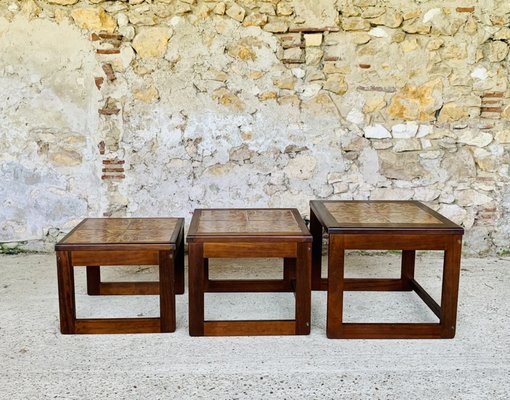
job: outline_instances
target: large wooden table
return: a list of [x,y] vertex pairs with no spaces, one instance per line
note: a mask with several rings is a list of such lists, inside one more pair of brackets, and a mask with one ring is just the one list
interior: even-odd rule
[[[90,218],[84,220],[55,246],[57,262],[61,332],[65,334],[82,333],[131,333],[154,332],[175,332],[175,293],[184,293],[184,220],[180,218]],[[76,319],[74,272],[75,266],[87,266],[87,291],[89,295],[160,295],[160,318]],[[159,282],[100,282],[100,266],[115,266],[118,265],[159,265]]]
[[[453,338],[455,333],[463,229],[431,209],[416,201],[311,201],[311,222],[310,229],[314,239],[313,246],[312,289],[317,290],[327,290],[327,337],[332,338]],[[429,307],[439,319],[439,323],[343,323],[343,291],[414,291]],[[346,249],[365,250],[402,250],[401,277],[397,279],[344,279],[344,253]],[[414,278],[416,250],[439,250],[444,252],[442,291],[440,305],[435,301]],[[329,238],[328,261],[328,279],[321,278],[322,240],[324,229]]]
[[[189,254],[189,331],[191,336],[258,335],[299,335],[310,334],[311,271],[311,256],[312,238],[301,217],[296,209],[199,209],[194,212],[187,239]],[[204,292],[291,292],[295,290],[295,320],[204,321]],[[284,273],[281,280],[210,280],[208,272],[208,259],[213,258],[269,258],[280,258],[284,259]]]

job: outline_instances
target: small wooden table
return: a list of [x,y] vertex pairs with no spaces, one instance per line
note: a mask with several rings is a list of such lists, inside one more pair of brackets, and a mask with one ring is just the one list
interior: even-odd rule
[[[180,218],[89,218],[84,220],[55,246],[57,262],[61,332],[65,334],[104,333],[140,333],[171,332],[175,331],[175,293],[184,293],[184,220]],[[87,291],[89,295],[160,295],[160,318],[76,319],[74,275],[74,266],[87,266]],[[100,266],[112,266],[115,265],[159,265],[159,282],[100,282]]]
[[[311,293],[311,254],[312,238],[304,222],[296,209],[199,209],[194,212],[187,238],[189,254],[189,302],[190,336],[263,335],[304,335],[310,333]],[[295,320],[289,320],[204,321],[204,292],[291,292],[295,291]],[[284,275],[282,280],[210,280],[208,272],[208,258],[270,258],[284,258]]]
[[[455,332],[463,229],[449,220],[417,201],[311,201],[311,232],[314,238],[313,247],[312,288],[316,290],[327,290],[327,337],[332,338],[454,338]],[[439,319],[439,323],[343,323],[343,297],[344,291],[414,291],[423,300]],[[402,250],[401,279],[344,279],[344,253],[346,249],[367,250]],[[415,250],[444,250],[444,256],[441,305],[437,303],[414,278]],[[321,278],[322,238],[324,228],[329,238],[328,261],[328,279]]]

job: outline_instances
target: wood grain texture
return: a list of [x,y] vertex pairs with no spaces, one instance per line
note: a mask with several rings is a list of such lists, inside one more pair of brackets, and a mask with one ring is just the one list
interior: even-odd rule
[[368,202],[354,202],[350,203],[338,202],[328,202],[324,204],[326,208],[335,219],[338,224],[387,224],[391,225],[398,224],[413,224],[436,225],[442,225],[442,222],[413,203],[403,203],[396,206],[395,203],[388,203]]
[[[117,246],[122,246],[122,250],[126,250],[126,245],[135,246],[140,246],[132,249],[141,249],[145,246],[161,246],[170,244],[175,245],[178,236],[183,225],[183,218],[88,218],[84,220],[55,246],[56,250],[81,250],[100,249],[115,250]],[[160,250],[171,250],[168,246]]]
[[263,237],[266,239],[270,238],[283,237],[295,238],[297,236],[310,237],[309,233],[304,222],[296,209],[197,209],[194,212],[187,238],[188,242],[209,237],[224,238],[229,237],[238,240],[243,237]]
[[75,333],[80,334],[122,334],[145,333],[160,333],[161,331],[159,318],[118,318],[116,319],[79,319],[75,321],[76,327]]
[[124,218],[122,219],[114,218],[110,219],[104,218],[92,218],[86,220],[62,242],[69,244],[88,243],[149,243],[170,241],[172,235],[177,224],[178,220],[174,218],[162,219],[157,218],[139,219]]
[[297,242],[276,242],[271,243],[257,242],[258,243],[242,242],[216,243],[206,242],[204,245],[204,257],[209,258],[247,258],[270,257],[279,257],[283,258],[290,257],[296,257],[297,249]]
[[254,320],[252,321],[205,321],[204,326],[204,334],[207,336],[254,336],[277,335],[296,335],[296,322],[293,320]]
[[61,334],[70,334],[75,333],[76,325],[75,327],[76,313],[75,299],[74,274],[70,252],[58,251],[56,255],[57,259],[57,274],[58,280],[59,300],[60,322]]
[[440,233],[463,234],[462,228],[430,208],[417,201],[325,201],[311,200],[310,207],[327,231],[331,233],[406,233],[412,231],[417,234],[433,234]]

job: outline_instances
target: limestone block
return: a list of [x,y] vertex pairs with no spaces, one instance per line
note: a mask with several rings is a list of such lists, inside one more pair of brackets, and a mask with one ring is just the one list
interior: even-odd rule
[[420,201],[428,202],[432,201],[436,199],[440,196],[441,192],[438,190],[432,188],[426,187],[419,187],[414,189],[414,194],[413,199]]
[[346,31],[369,31],[370,29],[370,22],[362,18],[356,17],[353,17],[349,18],[343,18],[342,21],[342,28]]
[[388,112],[393,118],[411,121],[431,121],[435,119],[435,112],[441,108],[443,102],[442,97],[442,82],[437,78],[418,87],[407,85],[401,91],[392,97]]
[[243,22],[243,26],[263,26],[267,23],[268,19],[267,15],[260,13],[254,13],[250,14],[245,18]]
[[371,6],[373,7],[368,7],[363,9],[361,14],[361,18],[372,19],[376,18],[382,15],[386,12],[386,9],[382,7],[375,7]]
[[275,8],[273,4],[269,3],[264,3],[260,6],[259,11],[260,13],[272,16],[275,16],[276,14]]
[[461,190],[455,192],[456,201],[458,205],[463,206],[478,206],[486,204],[492,202],[492,198],[485,194],[481,192],[471,189]]
[[245,107],[246,107],[243,101],[237,96],[235,94],[224,88],[222,88],[217,90],[213,93],[213,97],[222,105],[227,107],[232,108],[238,111],[244,111]]
[[273,91],[267,91],[269,92],[264,92],[262,93],[258,96],[259,100],[264,101],[270,100],[274,100],[278,98],[278,96],[277,92]]
[[393,147],[393,151],[398,153],[402,152],[413,151],[417,151],[422,149],[421,142],[419,139],[414,138],[412,139],[399,139],[395,140],[395,143]]
[[501,131],[497,132],[495,137],[496,141],[502,144],[506,144],[510,143],[510,130],[503,130],[505,131]]
[[178,15],[182,15],[188,13],[190,13],[192,10],[191,5],[183,0],[179,1],[178,1],[175,6],[175,14]]
[[298,47],[302,45],[301,33],[287,33],[283,35],[279,35],[279,37],[281,41],[281,43],[284,48],[293,47]]
[[314,47],[312,47],[307,49],[305,53],[305,61],[308,66],[314,66],[319,65],[322,60],[324,53],[320,48]]
[[220,15],[224,15],[226,11],[226,5],[224,2],[221,2],[217,3],[213,11],[214,11],[215,14]]
[[475,130],[467,129],[457,134],[457,142],[473,146],[484,147],[488,145],[492,142],[493,138],[492,134],[488,132],[481,131]]
[[467,108],[461,105],[454,103],[448,103],[443,105],[439,115],[438,122],[443,123],[458,121],[469,117],[469,113]]
[[153,86],[148,87],[150,88],[139,89],[134,91],[133,94],[136,99],[148,104],[153,103],[159,100],[160,96],[159,95],[159,91]]
[[427,177],[429,174],[420,163],[417,152],[394,153],[396,152],[386,150],[378,152],[379,158],[379,163],[380,167],[379,174],[390,179],[410,180],[420,178]]
[[292,179],[306,180],[312,178],[314,174],[317,165],[317,161],[314,157],[307,155],[301,154],[290,160],[286,167],[284,168],[284,172]]
[[450,179],[455,180],[460,180],[465,181],[467,178],[476,176],[476,167],[472,152],[465,148],[461,149],[455,153],[445,153],[441,162],[441,167],[446,170]]
[[380,124],[375,124],[377,125],[365,127],[364,130],[364,134],[365,138],[374,139],[378,139],[391,138],[391,134],[390,133],[384,126]]
[[342,95],[346,93],[348,89],[348,86],[343,75],[337,74],[333,74],[335,75],[329,75],[327,80],[326,81],[323,86],[324,89],[332,92],[339,95]]
[[320,33],[315,33],[311,34],[306,34],[304,35],[305,43],[306,47],[316,47],[321,46],[323,38],[323,35]]
[[157,16],[153,13],[147,13],[129,12],[129,22],[134,25],[152,26],[157,24],[158,20]]
[[458,205],[454,204],[442,204],[438,210],[439,213],[449,219],[458,224],[461,224],[466,216],[467,211]]
[[402,27],[402,30],[407,33],[414,34],[429,34],[431,30],[431,24],[429,23],[424,23],[420,21],[415,21],[411,22],[409,21],[405,21]]
[[509,50],[508,46],[505,42],[501,41],[494,41],[490,43],[488,57],[490,62],[500,62],[504,60],[508,54]]
[[376,18],[370,20],[370,23],[377,25],[382,25],[386,26],[390,28],[398,28],[402,24],[403,20],[402,14],[394,9],[388,8],[383,15]]
[[377,96],[371,96],[367,99],[365,104],[363,108],[363,111],[368,114],[370,114],[381,110],[386,106],[386,102],[383,96],[379,96],[375,95]]
[[155,28],[147,28],[139,32],[133,40],[132,45],[138,55],[142,58],[159,58],[163,57],[166,51],[169,40],[171,36],[171,30],[168,28]]
[[280,89],[294,90],[297,80],[293,77],[287,77],[289,78],[275,79],[273,82],[274,85]]
[[510,28],[508,27],[502,27],[499,31],[494,34],[494,39],[497,40],[503,40],[510,41]]
[[76,4],[79,0],[47,0],[49,4],[66,5],[72,5]]
[[234,3],[227,9],[226,13],[228,16],[240,22],[244,20],[246,13],[245,9],[237,4],[238,3]]
[[402,200],[409,200],[413,198],[414,192],[412,189],[394,188],[377,188],[371,192],[370,196],[370,200],[393,200],[397,199]]
[[352,36],[352,38],[350,35],[350,38],[354,44],[360,45],[361,44],[365,44],[369,42],[372,38],[368,33],[357,33]]
[[272,21],[264,25],[263,29],[266,31],[273,33],[284,33],[288,31],[288,25],[289,24],[284,21]]
[[287,61],[301,62],[304,61],[303,52],[302,48],[296,47],[292,47],[294,48],[289,48],[284,50],[283,55],[283,59]]
[[404,139],[411,138],[415,137],[418,131],[418,124],[415,122],[406,122],[408,123],[394,125],[392,128],[392,134],[393,138],[400,139]]
[[42,10],[34,1],[35,0],[23,0],[21,4],[21,10],[22,14],[26,16],[29,20],[38,17]]
[[104,31],[109,33],[113,33],[117,27],[117,24],[114,18],[109,15],[105,13],[104,9],[98,7],[96,8],[79,8],[75,9],[71,12],[71,16],[75,22],[80,28],[92,31]]
[[277,4],[277,8],[276,12],[278,16],[289,16],[293,14],[293,8],[287,3],[281,2]]

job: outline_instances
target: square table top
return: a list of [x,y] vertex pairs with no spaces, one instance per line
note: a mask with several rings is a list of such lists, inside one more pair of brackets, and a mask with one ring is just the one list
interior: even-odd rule
[[149,248],[158,247],[166,248],[170,245],[175,245],[179,233],[183,226],[184,222],[184,218],[87,218],[82,221],[55,246],[55,250],[92,249],[112,249],[120,246],[124,248],[135,247],[145,247]]
[[329,233],[337,233],[400,232],[447,233],[463,234],[463,228],[418,201],[332,201],[311,200],[310,206],[319,220]]
[[262,237],[275,239],[280,238],[305,237],[311,239],[311,236],[304,222],[297,209],[291,208],[271,209],[267,208],[257,209],[233,209],[227,208],[223,209],[195,209],[187,237],[187,241],[215,238],[230,238],[234,239],[245,238],[258,238]]

